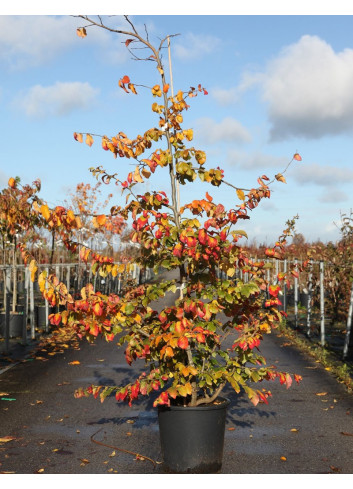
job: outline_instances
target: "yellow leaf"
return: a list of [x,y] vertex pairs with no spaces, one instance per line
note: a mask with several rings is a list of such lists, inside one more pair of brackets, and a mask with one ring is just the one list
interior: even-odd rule
[[136,182],[141,183],[145,182],[144,181],[141,176],[140,173],[139,168],[140,167],[136,166],[133,176],[133,180]]
[[289,431],[293,432],[298,432],[298,430],[294,428]]
[[10,436],[6,436],[1,438],[0,439],[0,443],[6,443],[16,439],[15,437]]
[[35,280],[35,274],[38,269],[35,260],[30,261],[29,270],[31,274],[31,281],[34,282]]
[[327,392],[323,392],[319,393],[316,393],[317,396],[323,396],[327,395]]
[[238,189],[236,189],[236,192],[239,199],[243,201],[245,200],[245,195],[243,191],[244,190]]
[[229,277],[233,277],[235,273],[236,269],[235,271],[235,268],[229,268],[226,272]]
[[76,365],[80,364],[80,362],[76,360],[76,361],[69,362],[68,364],[71,365]]
[[49,221],[50,217],[50,213],[49,209],[47,205],[42,205],[40,209],[40,211],[44,218],[48,221]]

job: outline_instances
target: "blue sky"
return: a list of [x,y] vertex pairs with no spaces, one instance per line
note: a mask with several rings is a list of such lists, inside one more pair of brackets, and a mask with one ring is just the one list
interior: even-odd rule
[[[133,5],[131,20],[143,33],[145,23],[152,41],[170,34],[181,34],[172,39],[171,49],[174,91],[202,84],[210,93],[191,100],[184,127],[194,129],[194,146],[207,152],[207,164],[224,168],[227,180],[238,186],[255,186],[258,177],[265,174],[271,177],[282,171],[297,150],[304,160],[293,164],[285,175],[288,184],[275,183],[271,199],[252,212],[250,221],[244,226],[251,240],[272,242],[281,232],[287,219],[299,214],[297,229],[309,240],[336,240],[339,234],[334,222],[340,223],[340,212],[347,213],[352,207],[353,179],[353,17],[349,15],[308,15],[304,9],[297,15],[264,15],[260,7],[251,12],[218,8],[217,15],[203,7],[188,9],[187,2],[181,2],[180,12],[187,12],[193,15],[175,15],[162,8],[163,15],[155,15],[157,9],[146,9],[145,4]],[[40,177],[42,184],[41,196],[52,204],[61,204],[67,197],[67,192],[81,181],[95,183],[87,168],[99,165],[125,176],[129,162],[115,159],[101,149],[98,137],[91,148],[73,140],[73,131],[112,136],[123,130],[131,139],[159,122],[149,108],[154,101],[148,90],[138,89],[139,96],[125,94],[118,86],[119,79],[126,74],[137,84],[153,85],[159,81],[153,64],[133,61],[122,43],[123,39],[100,29],[90,29],[86,39],[77,38],[76,29],[83,22],[69,15],[70,9],[52,7],[47,12],[39,8],[13,16],[11,11],[0,11],[0,105],[1,109],[0,186],[4,186],[10,176],[19,175],[24,184]],[[181,187],[182,202],[203,196],[206,191],[230,208],[240,202],[231,188],[211,189],[201,184]],[[149,185],[168,191],[167,180],[159,173]],[[110,25],[124,25],[123,17],[119,16],[109,19]],[[120,193],[113,187],[115,204],[121,202]],[[145,191],[149,184],[140,184],[139,189]],[[165,54],[165,68],[168,73],[168,58]],[[268,9],[275,14],[284,10]]]

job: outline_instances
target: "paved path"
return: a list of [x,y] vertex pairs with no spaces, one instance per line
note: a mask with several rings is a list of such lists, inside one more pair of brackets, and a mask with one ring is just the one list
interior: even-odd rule
[[[0,445],[0,472],[59,474],[94,474],[109,473],[132,474],[163,474],[161,463],[154,465],[148,460],[136,460],[136,456],[116,450],[120,448],[143,455],[157,462],[161,461],[157,415],[150,399],[130,406],[118,403],[111,397],[102,404],[92,398],[75,399],[72,394],[76,388],[94,383],[114,384],[134,378],[139,366],[131,368],[126,364],[123,352],[102,341],[92,345],[82,341],[78,349],[71,349],[55,356],[46,356],[45,352],[41,353],[43,360],[27,360],[0,374],[0,437],[11,436],[16,439]],[[301,474],[353,473],[353,398],[328,372],[288,344],[285,338],[270,334],[264,342],[263,352],[269,363],[304,376],[302,383],[287,390],[276,381],[266,385],[274,394],[268,405],[261,404],[255,408],[245,397],[225,392],[232,402],[227,418],[222,474],[288,474],[292,473]],[[99,441],[111,447],[102,446],[91,441],[92,434]],[[69,365],[74,361],[80,361],[75,365]]]

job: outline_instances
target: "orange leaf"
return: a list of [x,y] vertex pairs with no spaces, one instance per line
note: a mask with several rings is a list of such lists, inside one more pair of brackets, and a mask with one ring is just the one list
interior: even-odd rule
[[285,177],[280,173],[279,172],[276,176],[275,174],[276,181],[277,180],[283,183],[286,183]]
[[206,197],[209,202],[212,202],[213,200],[213,199],[208,193],[207,191],[206,193]]
[[169,86],[169,84],[165,84],[163,87],[163,92],[166,93],[168,92],[170,84]]
[[86,139],[86,141],[85,141],[87,145],[91,147],[92,146],[94,141],[92,136],[89,134],[87,134]]
[[126,74],[121,80],[123,84],[127,84],[130,83],[130,79]]
[[96,220],[99,226],[103,226],[106,222],[106,215],[102,214],[104,215],[100,215],[96,217]]
[[83,142],[83,137],[81,133],[77,133],[75,131],[73,135],[75,140],[81,143]]
[[298,154],[300,153],[295,153],[293,157],[293,159],[295,159],[297,161],[302,161],[302,159],[300,155]]
[[126,47],[128,47],[130,43],[134,41],[133,39],[127,39],[125,42]]
[[9,187],[14,188],[16,187],[16,182],[14,178],[12,176],[8,181],[8,183]]
[[81,28],[77,28],[76,32],[79,37],[83,38],[87,36],[87,33],[85,28],[83,27]]
[[316,393],[317,396],[323,396],[327,395],[327,392],[323,392],[319,393]]
[[76,361],[69,362],[68,364],[71,365],[79,365],[80,363],[80,362],[76,360]]

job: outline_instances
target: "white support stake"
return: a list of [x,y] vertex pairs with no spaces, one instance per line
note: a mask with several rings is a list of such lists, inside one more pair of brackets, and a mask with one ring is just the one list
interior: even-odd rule
[[350,300],[349,309],[347,320],[346,336],[345,339],[343,351],[343,359],[347,358],[348,353],[348,349],[350,340],[350,336],[352,323],[353,307],[353,282],[352,285]]
[[325,346],[325,317],[324,296],[324,262],[320,260],[320,334],[321,346]]

